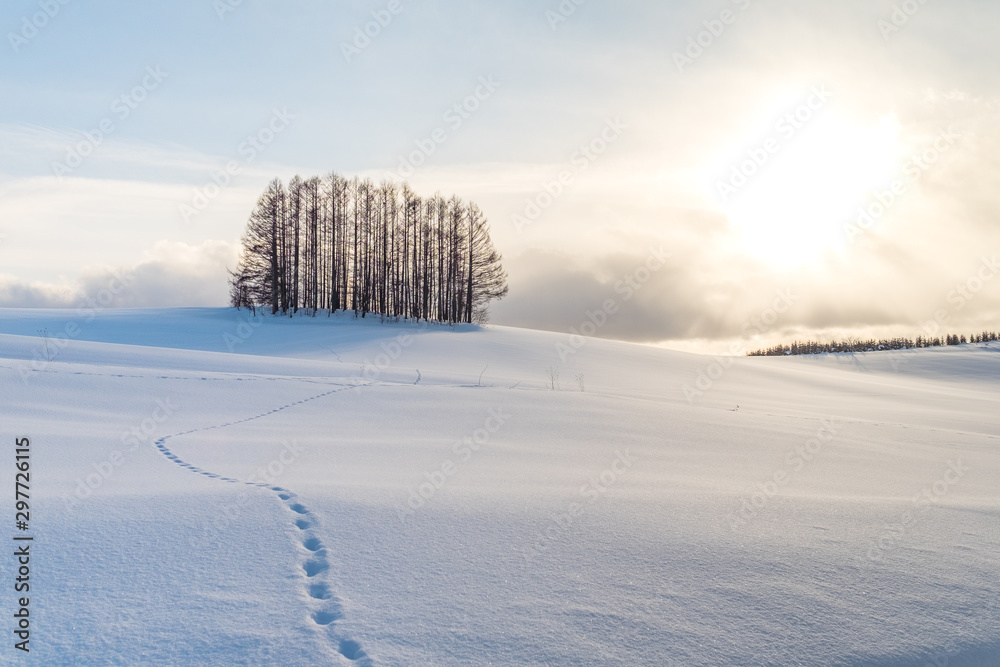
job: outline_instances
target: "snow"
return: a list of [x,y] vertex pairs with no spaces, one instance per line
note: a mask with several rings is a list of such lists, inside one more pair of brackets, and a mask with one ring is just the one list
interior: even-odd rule
[[[508,328],[385,323],[346,315],[256,319],[224,309],[61,311],[0,309],[0,392],[5,440],[28,435],[32,441],[32,655],[39,664],[368,664],[919,665],[1000,665],[1000,412],[997,398],[1000,346],[975,345],[897,353],[722,360],[644,346]],[[3,479],[13,480],[13,455],[3,456]],[[558,389],[550,389],[549,368],[559,369]]]

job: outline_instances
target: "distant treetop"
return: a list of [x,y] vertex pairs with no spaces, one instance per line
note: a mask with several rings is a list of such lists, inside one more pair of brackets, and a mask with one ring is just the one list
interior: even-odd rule
[[822,342],[812,341],[796,341],[789,345],[780,344],[769,348],[760,349],[749,352],[746,356],[780,356],[834,353],[848,353],[911,349],[971,343],[980,343],[997,341],[1000,337],[996,332],[985,331],[971,336],[949,334],[945,336],[928,337],[918,336],[914,339],[902,338],[864,340],[857,338],[849,338],[843,341]]

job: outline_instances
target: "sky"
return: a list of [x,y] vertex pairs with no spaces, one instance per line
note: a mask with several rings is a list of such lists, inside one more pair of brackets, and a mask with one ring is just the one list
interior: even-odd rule
[[330,172],[409,181],[418,194],[454,193],[483,207],[510,277],[510,294],[492,308],[492,323],[594,335],[682,349],[736,352],[792,338],[966,333],[996,326],[1000,309],[1000,177],[999,5],[988,0],[621,2],[590,0],[479,2],[404,0],[329,3],[310,0],[181,0],[170,3],[61,0],[7,0],[0,16],[0,307],[74,307],[126,276],[111,305],[126,307],[225,306],[227,266],[234,266],[239,239],[256,198],[270,179]]

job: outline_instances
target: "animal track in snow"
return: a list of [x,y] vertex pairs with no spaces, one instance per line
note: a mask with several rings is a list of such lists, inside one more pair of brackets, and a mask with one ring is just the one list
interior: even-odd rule
[[341,604],[325,580],[329,575],[330,566],[326,552],[320,540],[313,532],[318,523],[316,518],[304,504],[299,501],[294,493],[284,488],[263,483],[242,481],[202,469],[181,459],[167,447],[166,442],[171,439],[199,432],[222,428],[255,420],[289,408],[362,385],[345,386],[250,417],[218,425],[194,429],[160,438],[153,444],[167,460],[189,471],[226,482],[253,486],[273,492],[289,511],[295,528],[302,532],[300,546],[302,575],[310,609],[310,617],[314,625],[328,634],[338,653],[348,660],[367,667],[372,664],[369,657],[358,642],[343,637],[336,627],[336,622],[344,617]]
[[333,595],[327,584],[320,582],[310,584],[308,592],[309,596],[318,600],[326,600],[331,599]]
[[303,566],[306,576],[311,578],[328,570],[329,566],[324,557],[320,557],[306,562]]
[[328,625],[341,618],[341,615],[335,612],[324,611],[320,611],[313,614],[313,619],[317,625]]

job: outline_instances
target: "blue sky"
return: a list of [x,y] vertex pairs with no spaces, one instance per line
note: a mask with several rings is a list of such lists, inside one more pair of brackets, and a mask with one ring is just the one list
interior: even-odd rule
[[[460,2],[400,0],[394,16],[387,1],[339,3],[205,0],[153,3],[16,0],[0,10],[0,278],[0,305],[72,306],[116,268],[129,267],[141,277],[119,306],[222,305],[225,272],[257,193],[270,178],[330,171],[398,179],[397,164],[440,126],[446,137],[410,179],[418,193],[453,192],[483,205],[511,275],[511,295],[494,309],[494,322],[566,331],[642,263],[652,248],[667,248],[673,258],[600,334],[633,340],[710,347],[737,336],[782,290],[793,286],[802,299],[761,338],[857,331],[920,333],[920,327],[1000,244],[996,217],[998,94],[995,75],[997,6],[984,0],[921,3],[869,2],[815,3],[769,0],[701,2]],[[909,182],[875,226],[854,239],[843,229],[949,127],[962,139]],[[624,129],[527,228],[516,222],[541,192],[611,122]],[[988,281],[960,310],[948,304],[950,322],[960,330],[996,321],[999,282]],[[732,203],[719,201],[718,185],[773,136],[783,141]],[[178,210],[232,159],[240,171],[203,212],[188,220]],[[831,94],[789,138],[775,133],[781,118],[806,104],[817,85]],[[238,147],[271,122],[275,109],[294,117],[250,162]],[[113,130],[67,175],[54,167],[105,121]],[[454,128],[444,118],[449,108],[475,94],[482,78],[499,84]],[[373,20],[373,13],[392,18],[349,63],[341,47]],[[47,7],[52,15],[35,34],[23,27]],[[123,100],[145,81],[150,86],[123,116]]]
[[[219,18],[211,0],[199,0],[151,6],[129,2],[70,3],[17,54],[5,53],[2,65],[6,97],[2,118],[5,123],[28,122],[51,127],[86,128],[108,112],[109,101],[133,87],[148,65],[158,65],[170,74],[169,83],[118,133],[118,138],[189,147],[211,154],[225,154],[277,106],[296,112],[298,136],[275,147],[275,160],[327,169],[335,158],[337,168],[350,171],[381,167],[438,120],[443,107],[468,95],[479,76],[491,73],[517,91],[477,118],[476,139],[450,150],[449,159],[479,161],[545,158],[546,152],[562,148],[558,132],[537,132],[539,126],[584,132],[589,121],[615,111],[610,98],[634,84],[628,72],[579,60],[597,60],[590,48],[612,56],[629,39],[651,38],[650,13],[667,19],[667,11],[636,7],[622,11],[607,4],[584,5],[560,33],[551,31],[542,7],[534,3],[504,3],[501,9],[485,3],[400,2],[402,9],[363,52],[347,63],[340,46],[353,41],[355,29],[373,20],[371,12],[384,11],[388,3],[263,2],[246,0]],[[18,27],[18,17],[39,10],[35,2],[14,2],[5,6],[6,27]],[[521,131],[532,139],[512,144],[506,137]]]

